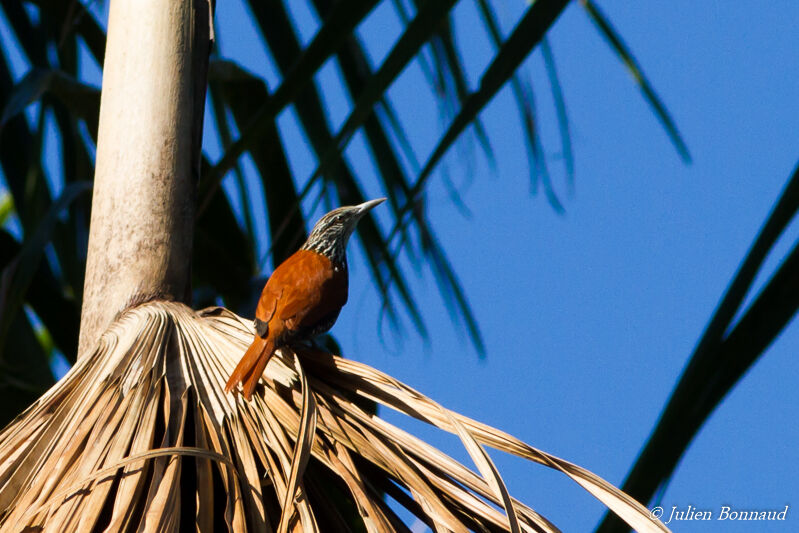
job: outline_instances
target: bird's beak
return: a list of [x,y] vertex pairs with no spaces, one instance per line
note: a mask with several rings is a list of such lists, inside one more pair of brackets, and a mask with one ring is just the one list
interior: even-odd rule
[[377,198],[379,199],[370,200],[356,206],[358,210],[358,214],[362,216],[363,215],[373,208],[382,203],[387,199],[385,198]]

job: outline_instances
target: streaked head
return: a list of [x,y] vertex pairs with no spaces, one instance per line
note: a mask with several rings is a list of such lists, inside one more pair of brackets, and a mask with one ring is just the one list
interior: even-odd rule
[[374,207],[385,201],[385,198],[378,198],[358,205],[340,207],[326,214],[316,223],[304,245],[300,248],[325,255],[335,263],[346,263],[345,251],[348,240],[361,218]]

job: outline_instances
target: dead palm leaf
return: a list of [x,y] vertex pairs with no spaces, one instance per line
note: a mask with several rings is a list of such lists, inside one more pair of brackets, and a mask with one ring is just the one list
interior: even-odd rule
[[[668,531],[638,503],[589,471],[531,447],[506,434],[448,410],[396,380],[368,366],[313,349],[283,350],[269,365],[252,403],[223,392],[224,382],[253,335],[249,322],[220,307],[195,312],[180,303],[152,302],[126,311],[105,333],[92,354],[79,360],[69,373],[0,434],[0,531],[177,531],[312,531],[347,528],[377,532],[407,530],[383,496],[388,494],[436,531],[557,531],[554,525],[511,496],[483,446],[489,446],[562,471],[640,531]],[[366,398],[458,435],[477,466],[478,473],[360,407]],[[346,519],[346,508],[357,509],[356,523]]]

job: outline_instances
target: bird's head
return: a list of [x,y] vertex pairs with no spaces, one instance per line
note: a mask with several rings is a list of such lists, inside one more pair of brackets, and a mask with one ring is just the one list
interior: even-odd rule
[[316,252],[326,256],[336,263],[345,263],[345,253],[346,245],[358,222],[366,213],[376,206],[385,201],[385,198],[378,198],[358,205],[340,207],[326,214],[316,223],[302,249]]

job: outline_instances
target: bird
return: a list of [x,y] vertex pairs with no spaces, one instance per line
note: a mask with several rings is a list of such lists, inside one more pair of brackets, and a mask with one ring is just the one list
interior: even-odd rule
[[307,239],[299,249],[277,267],[267,281],[257,304],[254,322],[255,334],[253,340],[227,381],[225,389],[228,394],[241,383],[243,396],[249,401],[266,366],[276,349],[310,339],[327,331],[332,327],[348,298],[348,272],[346,254],[346,246],[359,221],[372,209],[383,202],[386,198],[379,198],[356,205],[340,207],[324,215],[314,226]]

